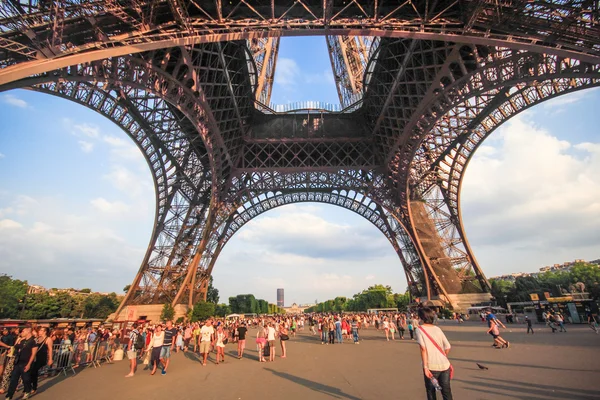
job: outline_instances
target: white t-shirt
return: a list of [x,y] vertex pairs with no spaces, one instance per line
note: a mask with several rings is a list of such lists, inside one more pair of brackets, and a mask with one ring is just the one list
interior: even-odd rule
[[160,334],[155,333],[152,338],[153,342],[152,344],[154,348],[160,347],[163,345],[164,339],[164,331],[161,331]]
[[[421,326],[417,329],[415,329],[416,336],[416,340],[419,345],[427,350],[428,364],[428,368],[432,371],[445,371],[451,366],[446,356],[439,351],[428,337],[420,331],[424,327]],[[428,325],[424,328],[428,334],[438,345],[443,350],[449,350],[451,347],[446,337],[443,332],[438,326]]]
[[211,340],[211,335],[213,335],[215,331],[213,327],[214,326],[206,326],[206,325],[201,328],[200,332],[201,336],[201,342],[210,342]]
[[275,339],[275,328],[271,327],[268,327],[268,335],[267,340],[272,341],[276,340]]

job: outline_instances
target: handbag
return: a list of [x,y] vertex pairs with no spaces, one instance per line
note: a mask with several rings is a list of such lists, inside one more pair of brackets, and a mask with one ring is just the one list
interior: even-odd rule
[[286,334],[281,334],[280,337],[280,339],[284,341],[289,340],[289,336]]
[[148,365],[150,363],[151,355],[151,349],[148,349],[144,357],[143,363],[144,365]]
[[[420,329],[432,343],[448,360],[449,361],[446,354],[439,346],[423,328],[422,326],[417,328],[418,329]],[[450,366],[449,370],[450,374],[450,379],[453,379],[454,373],[454,369],[451,363]]]

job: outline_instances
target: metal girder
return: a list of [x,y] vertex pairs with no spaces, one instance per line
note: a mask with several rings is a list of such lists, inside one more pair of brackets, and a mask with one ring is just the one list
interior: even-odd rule
[[327,35],[326,41],[335,81],[341,106],[345,108],[358,101],[362,98],[364,74],[373,49],[377,46],[378,38],[357,36],[331,36]]
[[[206,294],[207,282],[222,248],[241,226],[263,212],[284,204],[309,200],[333,204],[355,211],[375,224],[392,243],[404,268],[412,295],[445,298],[449,303],[456,294],[489,291],[489,285],[468,244],[460,215],[460,188],[466,165],[481,142],[500,124],[517,113],[550,97],[600,84],[600,52],[599,1],[545,1],[450,0],[389,2],[312,0],[284,1],[241,0],[208,2],[171,0],[65,0],[45,2],[11,0],[0,3],[0,90],[26,86],[68,98],[102,113],[123,128],[140,147],[152,171],[156,189],[156,220],[151,242],[138,274],[123,304],[166,303],[192,305]],[[268,108],[281,35],[326,35],[341,104],[345,107],[364,94],[363,101],[339,113],[300,109],[285,115]],[[379,46],[370,45],[363,37],[374,37]]]
[[280,39],[271,37],[267,38],[248,39],[248,46],[255,62],[257,71],[257,79],[255,93],[255,99],[265,105],[269,105],[273,86],[279,47]]
[[208,251],[203,259],[209,276],[222,249],[238,230],[254,218],[272,209],[289,204],[308,202],[314,202],[333,205],[347,209],[363,217],[376,226],[389,240],[397,254],[405,270],[410,291],[413,296],[426,296],[426,288],[423,284],[423,273],[419,256],[412,241],[399,221],[395,218],[394,214],[371,199],[357,192],[345,190],[332,190],[327,192],[298,190],[285,193],[266,192],[252,198],[240,200],[238,208],[234,207],[227,213],[221,217],[220,222],[213,232]]
[[[505,2],[470,0],[443,0],[428,2],[377,2],[352,0],[348,2],[309,0],[264,2],[260,0],[242,0],[204,4],[196,1],[183,5],[177,0],[159,3],[154,15],[161,15],[161,24],[151,31],[141,31],[105,12],[103,1],[64,0],[63,18],[65,22],[62,37],[56,41],[69,44],[56,53],[44,49],[44,39],[56,32],[50,10],[37,10],[11,7],[9,2],[0,8],[0,36],[16,34],[21,36],[11,39],[24,44],[33,43],[53,62],[30,61],[14,69],[7,67],[0,71],[0,84],[35,74],[77,63],[168,47],[210,42],[294,35],[333,35],[406,37],[425,40],[458,41],[472,44],[508,47],[578,58],[583,61],[596,62],[600,59],[598,11],[599,0],[552,2],[537,0],[525,2]],[[102,27],[107,37],[99,40],[88,16],[93,16]],[[135,15],[134,6],[122,5],[127,15]],[[139,0],[136,4],[147,8],[155,0]],[[19,60],[9,60],[5,65],[16,64]]]

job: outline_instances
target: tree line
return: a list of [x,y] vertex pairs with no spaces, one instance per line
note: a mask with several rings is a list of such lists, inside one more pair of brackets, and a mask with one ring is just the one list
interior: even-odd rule
[[373,308],[398,308],[400,311],[406,309],[410,301],[410,296],[408,292],[402,293],[393,293],[391,286],[385,286],[380,284],[376,284],[356,294],[351,298],[340,296],[335,298],[318,304],[305,310],[306,313],[317,312],[332,312],[355,311],[366,311]]
[[549,293],[553,297],[559,297],[570,293],[585,292],[589,293],[592,299],[598,299],[600,296],[600,267],[595,264],[580,262],[573,265],[569,271],[547,271],[536,275],[538,276],[526,276],[518,277],[513,281],[490,279],[491,289],[491,293],[499,305],[506,307],[508,302],[518,302],[531,301],[530,294],[537,294],[541,300],[545,298],[545,293]]
[[57,291],[27,294],[29,285],[26,281],[17,280],[7,275],[0,275],[0,318],[9,319],[22,319],[26,320],[35,319],[70,318],[94,318],[103,319],[116,310],[122,298],[113,292],[107,295],[92,293],[90,289],[83,289],[74,295],[64,292]]

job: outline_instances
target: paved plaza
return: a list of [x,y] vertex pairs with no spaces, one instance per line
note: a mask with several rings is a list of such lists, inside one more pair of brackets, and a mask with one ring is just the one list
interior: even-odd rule
[[[306,330],[288,342],[288,358],[282,359],[278,356],[275,363],[258,363],[255,345],[251,342],[243,360],[236,359],[236,345],[230,343],[226,348],[227,358],[225,364],[215,365],[213,352],[204,368],[192,352],[174,354],[167,376],[151,375],[141,367],[134,378],[123,378],[128,371],[128,360],[84,370],[72,377],[60,377],[45,381],[35,398],[40,400],[71,399],[83,400],[92,399],[244,399],[425,399],[418,346],[414,340],[385,341],[384,333],[370,329],[361,331],[361,344],[324,345]],[[538,324],[535,335],[526,335],[523,325],[509,325],[503,336],[511,342],[511,348],[502,350],[493,349],[483,323],[471,322],[460,325],[453,322],[439,323],[452,344],[450,358],[456,368],[452,386],[455,399],[600,399],[600,337],[586,326],[568,326],[569,333],[552,333]],[[490,370],[480,370],[475,363],[487,366]]]

